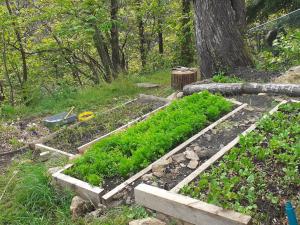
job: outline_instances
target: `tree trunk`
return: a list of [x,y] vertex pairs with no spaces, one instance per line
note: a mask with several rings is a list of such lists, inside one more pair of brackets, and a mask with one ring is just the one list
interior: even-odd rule
[[[21,82],[25,83],[27,81],[28,77],[28,71],[26,55],[24,48],[23,43],[21,36],[21,34],[17,27],[15,22],[12,23],[16,36],[18,42],[21,56],[22,63],[23,75],[23,81]],[[7,0],[5,1],[7,9],[10,15],[10,16],[14,16],[14,14],[12,10],[10,5],[9,0]]]
[[162,27],[162,23],[161,19],[158,19],[158,37],[159,49],[159,53],[162,54],[164,53],[163,36]]
[[244,15],[245,5],[244,0],[198,0],[194,2],[196,18],[196,35],[198,55],[199,55],[201,72],[204,78],[210,78],[216,71],[231,67],[229,68],[242,67],[252,65],[251,59],[245,47],[240,28],[244,27],[245,21]]
[[294,84],[280,84],[268,83],[264,84],[256,83],[229,83],[225,84],[221,83],[210,83],[208,84],[190,85],[186,85],[183,90],[184,94],[188,95],[206,90],[213,93],[221,93],[225,95],[249,94],[268,93],[274,94],[285,95],[296,97],[300,97],[300,85]]
[[141,9],[141,0],[137,0],[137,19],[139,33],[139,37],[140,45],[139,47],[140,53],[141,62],[143,69],[146,65],[146,39],[145,34],[144,23],[143,18],[140,11]]
[[7,65],[7,54],[6,56],[7,47],[6,43],[5,36],[4,32],[2,32],[2,45],[3,43],[2,56],[3,60],[4,72],[5,78],[9,86],[10,90],[10,103],[13,107],[14,105],[14,96],[13,85],[11,79],[10,79],[8,70]]
[[119,39],[119,34],[117,22],[117,16],[119,8],[119,5],[118,0],[111,0],[111,20],[112,24],[111,31],[111,38],[112,56],[112,63],[116,73],[115,73],[117,77],[117,73],[120,69],[121,68],[120,63],[120,58]]
[[95,26],[94,25],[95,33],[93,37],[95,45],[96,48],[99,56],[102,62],[104,70],[104,80],[109,83],[112,81],[112,77],[114,73],[112,67],[113,69],[112,63],[110,59],[107,47],[105,41],[104,43],[104,38],[102,34],[99,29]]
[[190,24],[189,24],[191,19],[190,17],[191,5],[191,1],[189,0],[182,0],[182,12],[181,29],[181,33],[182,37],[180,38],[181,42],[181,60],[182,66],[189,66],[193,61],[193,56],[192,49],[194,45],[192,43],[192,34]]

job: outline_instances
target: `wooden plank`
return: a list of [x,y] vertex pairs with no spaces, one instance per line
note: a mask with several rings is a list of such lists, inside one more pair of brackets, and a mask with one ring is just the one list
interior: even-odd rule
[[[203,172],[213,164],[238,143],[240,139],[239,135],[233,140],[219,151],[209,159],[202,164],[194,171],[188,176],[179,183],[172,189],[171,188],[171,192],[178,193],[183,187],[187,185],[191,182]],[[253,124],[246,130],[242,133],[240,134],[244,136],[252,131],[256,128],[257,124]],[[284,100],[271,110],[270,110],[268,114],[272,114],[278,110],[279,106],[288,102]]]
[[68,153],[54,148],[41,144],[35,144],[35,149],[37,149],[49,151],[54,152],[70,157],[74,157],[74,154]]
[[170,104],[171,103],[168,103],[156,109],[128,123],[109,133],[100,137],[95,139],[92,141],[81,146],[77,148],[78,152],[82,154],[83,153],[87,150],[90,146],[107,137],[110,136],[115,133],[123,130],[126,129],[134,124],[147,118],[151,115],[164,108]]
[[140,185],[136,187],[134,191],[136,203],[146,207],[176,218],[192,224],[200,225],[247,225],[251,223],[251,216],[241,214],[231,210],[227,210],[220,207],[197,200],[192,198],[167,191],[159,188],[144,184],[140,184]]
[[104,190],[104,189],[97,187],[91,185],[86,182],[80,180],[67,175],[63,174],[63,171],[71,167],[72,165],[73,164],[69,164],[64,167],[64,168],[53,174],[52,175],[52,176],[57,184],[62,187],[65,188],[69,189],[73,191],[78,195],[83,198],[90,201],[96,206],[100,203],[100,200],[101,194]]
[[125,188],[130,184],[138,179],[150,171],[151,171],[153,165],[158,163],[163,160],[167,159],[181,150],[197,139],[202,135],[204,134],[218,125],[227,119],[247,106],[247,104],[243,104],[229,113],[224,116],[201,131],[189,139],[172,150],[159,159],[154,162],[147,167],[136,174],[130,178],[102,196],[103,201],[107,203],[116,194],[121,191]]

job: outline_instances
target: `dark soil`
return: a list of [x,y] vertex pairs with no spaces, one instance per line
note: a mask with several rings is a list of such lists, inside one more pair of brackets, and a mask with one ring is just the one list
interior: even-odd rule
[[152,101],[141,99],[139,99],[126,105],[111,111],[107,113],[99,114],[93,119],[87,122],[81,124],[74,128],[66,128],[61,132],[53,139],[45,143],[45,145],[64,151],[77,154],[77,148],[91,141],[116,129],[139,117],[148,113],[164,105],[166,102],[158,101]]
[[234,76],[238,77],[243,80],[247,82],[258,82],[256,83],[265,82],[270,82],[275,78],[280,76],[281,75],[280,72],[272,71],[274,72],[266,71],[260,71],[254,68],[244,67],[242,68],[236,68],[229,72],[230,76]]

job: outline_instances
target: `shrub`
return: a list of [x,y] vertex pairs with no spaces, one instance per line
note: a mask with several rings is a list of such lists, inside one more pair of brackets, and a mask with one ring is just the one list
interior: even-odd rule
[[207,92],[203,92],[189,96],[174,102],[163,110],[157,113],[146,120],[135,125],[123,132],[115,134],[95,144],[81,157],[75,161],[75,165],[65,172],[68,174],[96,185],[102,184],[103,179],[118,176],[128,177],[131,174],[147,166],[152,162],[180,143],[185,140],[222,114],[229,111],[233,105],[227,101],[223,97],[211,94]]

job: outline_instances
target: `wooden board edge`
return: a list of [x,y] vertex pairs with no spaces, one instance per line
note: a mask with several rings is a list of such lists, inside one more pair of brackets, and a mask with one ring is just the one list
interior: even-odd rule
[[163,160],[167,159],[181,150],[198,138],[213,128],[227,119],[247,106],[248,104],[245,103],[238,107],[210,125],[202,130],[198,133],[181,144],[151,164],[150,165],[134,175],[119,185],[102,196],[102,199],[104,203],[108,203],[113,196],[124,189],[125,188],[130,184],[138,179],[150,171],[151,171],[153,165],[157,164],[158,163]]
[[35,149],[44,150],[53,152],[58,153],[65,156],[73,158],[76,155],[69,153],[65,152],[61,150],[50,147],[43,144],[35,144]]
[[[238,143],[240,139],[240,135],[244,136],[249,133],[256,129],[257,125],[257,123],[253,124],[247,129],[239,135],[233,140],[225,146],[219,151],[209,159],[202,164],[194,171],[188,176],[180,182],[173,188],[172,187],[171,192],[178,193],[183,187],[187,185],[191,182],[198,176],[211,166],[213,164],[225,154],[233,148]],[[283,104],[287,103],[286,99],[277,105],[272,109],[265,115],[264,116],[272,114],[277,111],[279,107]]]
[[136,203],[146,207],[176,218],[189,223],[193,224],[212,225],[210,224],[219,225],[247,225],[251,223],[251,217],[231,210],[227,210],[217,206],[195,199],[175,193],[170,192],[159,188],[144,184],[139,184],[134,190],[135,199]]
[[64,188],[66,188],[74,192],[81,197],[89,201],[91,201],[96,207],[100,202],[100,198],[104,191],[105,190],[99,187],[93,186],[88,183],[70,176],[63,173],[65,170],[73,166],[72,164],[68,164],[60,170],[52,175],[53,179],[54,179],[55,183]]

